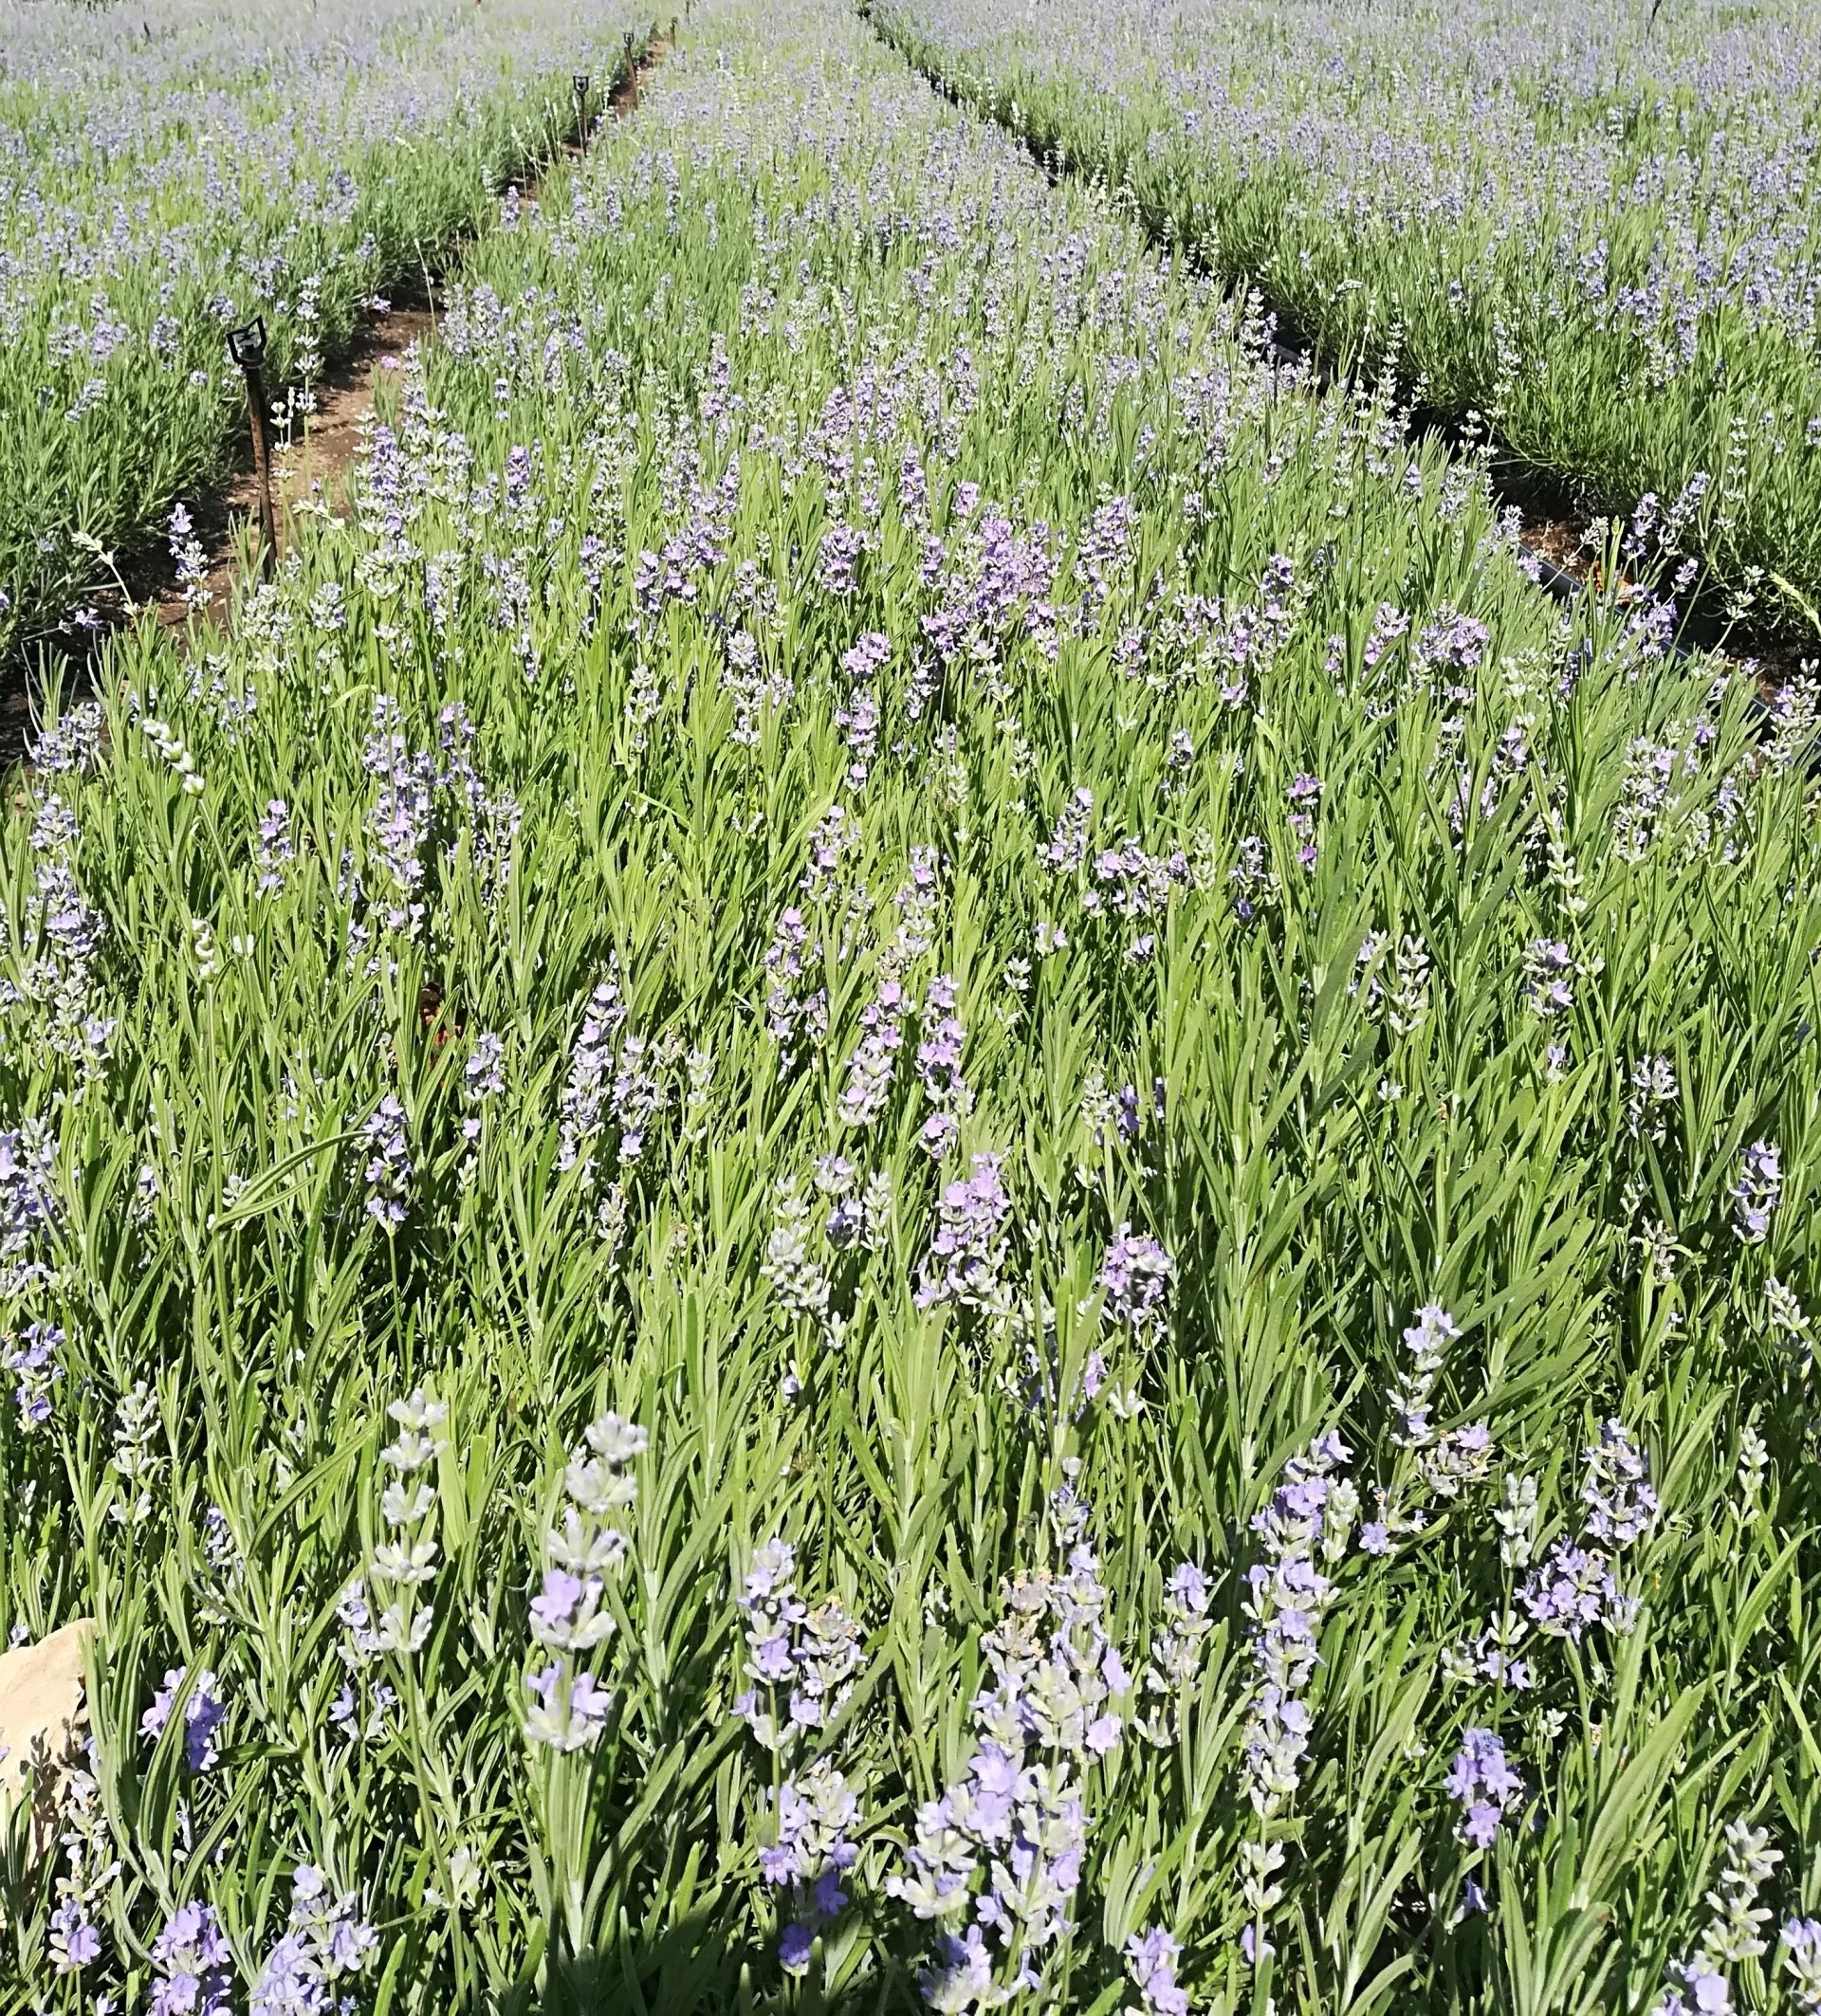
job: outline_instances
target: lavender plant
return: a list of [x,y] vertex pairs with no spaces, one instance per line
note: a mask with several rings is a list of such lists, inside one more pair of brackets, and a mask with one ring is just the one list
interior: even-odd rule
[[[630,52],[622,32],[650,24],[536,1],[503,9],[382,0],[378,7],[296,10],[256,2],[229,13],[187,0],[151,0],[132,21],[70,0],[9,0],[0,25],[0,324],[7,358],[0,406],[0,663],[17,669],[29,647],[61,627],[80,639],[127,550],[167,540],[188,602],[203,596],[204,558],[187,504],[224,472],[228,444],[244,427],[245,390],[224,349],[224,329],[263,315],[269,337],[267,381],[283,435],[302,435],[325,370],[395,284],[415,284],[452,239],[486,227],[516,184],[574,133],[579,111],[598,118]],[[577,71],[595,77],[585,108],[573,96]]]
[[1186,248],[1226,282],[1259,289],[1282,329],[1311,339],[1331,363],[1395,372],[1416,398],[1605,514],[1589,536],[1599,559],[1684,593],[1702,568],[1727,590],[1727,607],[1812,641],[1821,566],[1814,501],[1821,486],[1821,377],[1816,362],[1815,159],[1806,130],[1821,60],[1811,12],[1782,4],[1754,8],[1749,28],[1708,8],[1485,1],[1389,11],[1334,1],[1179,0],[1134,9],[1091,0],[1002,7],[984,0],[869,0],[869,18],[946,89],[1002,122],[1045,160],[1081,171],[1126,193],[1159,242]]

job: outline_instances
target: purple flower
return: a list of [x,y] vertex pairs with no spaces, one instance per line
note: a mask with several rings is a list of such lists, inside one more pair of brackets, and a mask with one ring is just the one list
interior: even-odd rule
[[1344,1556],[1359,1496],[1352,1482],[1335,1474],[1350,1458],[1338,1437],[1329,1433],[1289,1460],[1272,1500],[1251,1522],[1263,1542],[1263,1557],[1249,1569],[1244,1608],[1253,1621],[1249,1648],[1258,1680],[1242,1739],[1248,1795],[1260,1817],[1269,1819],[1297,1786],[1312,1727],[1308,1709],[1299,1697],[1316,1666],[1319,1620],[1333,1597],[1333,1582],[1315,1564],[1336,1565]]
[[1107,1255],[1098,1279],[1107,1295],[1106,1309],[1115,1319],[1129,1324],[1140,1339],[1161,1336],[1168,1324],[1168,1295],[1175,1262],[1160,1242],[1147,1235],[1133,1235],[1129,1221],[1121,1223]]
[[1509,1765],[1501,1739],[1486,1729],[1466,1729],[1444,1787],[1464,1812],[1456,1829],[1458,1838],[1482,1851],[1492,1845],[1507,1810],[1522,1797],[1522,1782]]
[[1782,1182],[1779,1152],[1775,1145],[1760,1139],[1743,1152],[1739,1176],[1729,1193],[1735,1200],[1735,1228],[1738,1237],[1746,1244],[1761,1243],[1768,1237],[1772,1215],[1780,1201]]
[[404,1111],[395,1094],[387,1093],[363,1127],[363,1139],[370,1155],[363,1172],[368,1190],[364,1210],[389,1236],[407,1220],[406,1200],[413,1168],[406,1143]]
[[938,1111],[930,1113],[921,1127],[918,1135],[919,1145],[933,1162],[940,1163],[953,1153],[960,1144],[960,1123],[952,1112]]
[[594,1675],[584,1672],[567,1677],[564,1662],[553,1661],[535,1675],[527,1676],[525,1685],[537,1705],[526,1715],[527,1737],[561,1753],[591,1748],[603,1731],[613,1701],[611,1691],[601,1686]]
[[801,1780],[785,1780],[779,1789],[775,1810],[776,1840],[760,1850],[761,1872],[768,1885],[788,1890],[796,1921],[787,1926],[780,1943],[780,1959],[786,1971],[800,1972],[807,1965],[814,1934],[837,1916],[849,1901],[839,1878],[856,1862],[858,1851],[850,1835],[861,1820],[858,1800],[826,1759],[818,1759]]
[[304,1863],[294,1871],[292,1902],[287,1929],[267,1956],[248,2002],[249,2016],[328,2016],[350,2004],[336,1995],[334,1984],[360,1972],[378,1943],[377,1933],[361,1919],[357,1893],[333,1896],[322,1869]]
[[497,1095],[503,1087],[504,1040],[498,1034],[485,1033],[477,1037],[473,1051],[464,1064],[462,1088],[465,1098],[475,1103],[482,1103]]
[[254,864],[260,872],[255,893],[262,895],[276,895],[284,889],[283,869],[295,858],[295,846],[290,831],[290,812],[285,799],[274,798],[267,802],[265,815],[257,823],[257,844],[254,853]]
[[984,1310],[997,1307],[1006,1293],[1000,1276],[1008,1250],[1002,1234],[1012,1208],[1000,1178],[1002,1153],[975,1154],[969,1176],[946,1184],[939,1197],[937,1228],[922,1268],[915,1297],[919,1309],[950,1302]]
[[1174,1970],[1182,1951],[1181,1944],[1159,1926],[1129,1938],[1124,1949],[1128,1970],[1143,2000],[1144,2008],[1157,2016],[1186,2016],[1188,2005],[1186,1991],[1177,1985]]
[[1547,1019],[1573,1006],[1573,981],[1576,964],[1567,943],[1540,938],[1530,943],[1525,954],[1522,997],[1536,1014]]
[[1608,1556],[1577,1547],[1563,1536],[1556,1541],[1548,1558],[1519,1588],[1517,1597],[1535,1625],[1546,1635],[1566,1637],[1577,1644],[1590,1624],[1602,1623],[1622,1634],[1629,1630],[1637,1613],[1636,1601],[1622,1596]]
[[[185,1757],[188,1769],[194,1774],[209,1769],[216,1762],[214,1736],[226,1718],[226,1707],[212,1693],[217,1684],[214,1673],[206,1670],[197,1674],[184,1703]],[[141,1735],[156,1740],[165,1728],[188,1677],[187,1669],[169,1669],[164,1676],[165,1683],[140,1720]]]
[[67,1896],[52,1915],[50,1943],[52,1966],[60,1973],[76,1970],[99,1958],[101,1948],[100,1930],[86,1918],[83,1902],[76,1896]]
[[[794,1582],[795,1549],[776,1537],[756,1550],[738,1604],[746,1615],[745,1677],[760,1682],[738,1696],[732,1710],[765,1748],[782,1753],[806,1731],[822,1727],[847,1699],[863,1657],[858,1625],[837,1600],[830,1598],[811,1609],[798,1597]],[[780,1715],[780,1697],[789,1688]]]
[[7,1369],[19,1376],[19,1384],[15,1395],[21,1427],[28,1435],[46,1426],[52,1414],[52,1389],[64,1373],[55,1359],[65,1344],[64,1332],[60,1328],[33,1322],[21,1334],[18,1347],[6,1355],[3,1362]]
[[56,1142],[41,1125],[29,1123],[17,1130],[0,1132],[0,1258],[13,1259],[61,1224],[61,1213],[55,1189]]
[[1603,1424],[1600,1441],[1583,1453],[1588,1472],[1581,1495],[1587,1508],[1587,1530],[1591,1536],[1620,1549],[1632,1543],[1651,1528],[1660,1510],[1659,1498],[1649,1484],[1647,1457],[1634,1444],[1624,1422],[1613,1418]]
[[1792,1918],[1784,1923],[1779,1934],[1779,1942],[1783,1950],[1785,1972],[1789,1975],[1805,2016],[1815,2016],[1821,2009],[1821,1920]]
[[227,2016],[231,1986],[231,1956],[212,1907],[193,1900],[176,1909],[153,1944],[151,1956],[156,1972],[148,2005],[149,2016]]

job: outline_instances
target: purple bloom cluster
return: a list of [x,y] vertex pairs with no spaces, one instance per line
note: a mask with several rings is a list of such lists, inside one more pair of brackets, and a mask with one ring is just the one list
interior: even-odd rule
[[737,1604],[745,1615],[744,1677],[753,1683],[735,1699],[732,1712],[766,1750],[782,1753],[809,1731],[823,1729],[847,1700],[863,1657],[858,1624],[833,1596],[812,1609],[796,1594],[794,1548],[776,1537],[757,1549]]
[[1041,1986],[1046,1956],[1074,1934],[1071,1913],[1086,1849],[1088,1821],[1076,1775],[1117,1747],[1124,1722],[1113,1704],[1131,1693],[1131,1679],[1102,1623],[1106,1594],[1092,1549],[1077,1546],[1064,1573],[1020,1574],[1002,1592],[1004,1616],[980,1645],[995,1680],[971,1704],[979,1742],[963,1778],[920,1809],[903,1874],[887,1879],[887,1893],[944,1928],[919,1982],[925,2001],[940,2010],[989,2006]]
[[842,655],[842,666],[852,684],[845,705],[836,711],[836,724],[843,730],[853,760],[846,777],[849,788],[857,793],[865,788],[875,754],[882,715],[881,701],[874,686],[891,659],[891,644],[883,632],[866,632]]
[[1421,1448],[1433,1439],[1430,1418],[1433,1386],[1441,1369],[1447,1344],[1462,1333],[1452,1314],[1438,1305],[1426,1305],[1417,1311],[1415,1323],[1403,1331],[1403,1343],[1412,1358],[1409,1374],[1390,1390],[1390,1405],[1400,1423],[1392,1438],[1399,1447]]
[[956,986],[951,976],[938,974],[930,981],[920,1017],[921,1037],[916,1053],[916,1068],[930,1111],[919,1134],[923,1146],[933,1161],[943,1161],[958,1145],[960,1123],[972,1109],[973,1094],[961,1071],[966,1032],[955,1015]]
[[1502,1741],[1490,1731],[1477,1727],[1466,1730],[1445,1783],[1448,1793],[1462,1809],[1456,1836],[1478,1850],[1489,1850],[1508,1811],[1522,1798],[1522,1782],[1509,1765]]
[[785,1177],[778,1184],[773,1228],[769,1235],[759,1273],[770,1285],[779,1309],[787,1323],[801,1318],[819,1319],[826,1315],[832,1284],[811,1249],[815,1213],[796,1180]]
[[819,1049],[827,1035],[828,1004],[826,988],[810,984],[822,953],[800,908],[792,906],[782,912],[771,943],[765,954],[767,1027],[786,1070],[794,1064],[801,1049]]
[[284,870],[295,857],[295,846],[290,828],[290,811],[285,799],[274,798],[267,801],[265,814],[257,823],[254,866],[258,872],[256,893],[262,896],[276,896],[285,889]]
[[861,1011],[862,1035],[851,1057],[838,1109],[844,1126],[862,1128],[871,1126],[885,1107],[892,1086],[896,1056],[902,1046],[905,1004],[902,987],[896,979],[881,979],[877,997]]
[[1147,1739],[1159,1748],[1173,1746],[1179,1739],[1189,1695],[1199,1680],[1213,1620],[1209,1614],[1210,1592],[1206,1575],[1194,1562],[1183,1561],[1168,1579],[1164,1593],[1165,1628],[1154,1636],[1142,1677],[1144,1693],[1176,1709],[1176,1721],[1168,1720],[1157,1705],[1136,1725]]
[[34,770],[44,776],[79,776],[93,773],[100,765],[106,719],[99,702],[84,702],[62,710],[55,719],[40,729],[30,744],[30,761]]
[[428,920],[427,881],[432,838],[442,834],[446,864],[457,860],[462,832],[469,835],[472,865],[484,901],[491,904],[505,886],[521,808],[509,796],[490,797],[471,759],[477,729],[460,703],[444,706],[437,719],[437,751],[412,751],[403,730],[404,709],[395,697],[381,693],[373,701],[372,732],[363,749],[362,765],[377,782],[367,826],[396,899],[384,917],[388,930],[417,936]]
[[[195,1774],[212,1768],[216,1761],[215,1736],[226,1719],[226,1706],[216,1695],[217,1679],[212,1671],[198,1671],[185,1696],[183,1710],[184,1751],[187,1769]],[[187,1668],[167,1669],[163,1685],[140,1719],[141,1735],[154,1741],[162,1733],[190,1677]]]
[[1815,2016],[1821,2009],[1821,1922],[1813,1918],[1791,1918],[1782,1925],[1778,1940],[1783,1952],[1784,1970],[1804,2016]]
[[1743,1152],[1739,1175],[1730,1193],[1734,1200],[1736,1236],[1746,1244],[1760,1244],[1768,1237],[1772,1217],[1781,1200],[1782,1177],[1779,1153],[1775,1145],[1759,1139]]
[[[1783,1857],[1769,1845],[1769,1833],[1738,1820],[1725,1827],[1725,1858],[1716,1885],[1704,1896],[1710,1917],[1695,1951],[1666,1969],[1670,1984],[1655,2006],[1651,2016],[1731,2016],[1735,2006],[1725,1970],[1763,1956],[1769,1945],[1763,1934],[1773,1915],[1756,1900]],[[1802,1997],[1802,1974],[1786,1960],[1786,1970],[1795,1976],[1798,1997]],[[1794,1952],[1786,1926],[1783,1937],[1789,1953]]]
[[1234,913],[1241,923],[1248,926],[1255,922],[1260,910],[1276,904],[1280,893],[1280,881],[1271,862],[1264,839],[1255,834],[1248,834],[1239,841],[1234,866],[1228,872],[1228,879],[1235,890]]
[[558,1656],[525,1681],[534,1703],[525,1714],[526,1738],[561,1753],[590,1748],[600,1738],[614,1697],[584,1661],[615,1633],[615,1618],[602,1604],[608,1575],[618,1571],[630,1549],[626,1533],[614,1522],[636,1503],[636,1484],[630,1468],[650,1443],[646,1430],[610,1411],[588,1426],[565,1467],[561,1524],[544,1530],[543,1587],[530,1604],[531,1637]]
[[64,1897],[51,1915],[49,1942],[53,1967],[60,1973],[73,1971],[92,1963],[101,1952],[101,1940],[99,1929],[88,1917],[82,1898],[72,1895]]
[[991,656],[991,648],[1010,636],[1023,634],[1049,655],[1055,651],[1055,614],[1049,599],[1056,579],[1057,562],[1051,548],[1051,528],[1039,522],[1020,538],[1011,521],[989,507],[975,524],[963,526],[945,551],[932,535],[924,573],[934,592],[935,607],[922,614],[922,629],[944,665],[953,665],[974,655]]
[[1057,820],[1050,841],[1038,849],[1039,863],[1056,874],[1073,873],[1086,862],[1092,834],[1094,801],[1092,790],[1078,786],[1073,793]]
[[[79,1767],[67,1770],[61,1791],[61,1839],[65,1867],[57,1879],[58,1903],[50,1919],[49,1948],[53,1970],[60,1975],[88,1966],[101,1955],[101,1933],[95,1921],[101,1899],[118,1879],[120,1868],[101,1791],[91,1769]],[[93,1739],[88,1762],[93,1765]]]
[[558,1167],[563,1171],[581,1165],[585,1181],[592,1178],[595,1165],[591,1151],[605,1125],[617,1040],[629,1015],[611,962],[609,971],[591,995],[572,1051],[569,1074],[559,1100],[560,1139]]
[[412,753],[402,730],[403,711],[397,699],[381,693],[373,701],[373,732],[363,750],[363,766],[377,782],[368,827],[379,858],[391,878],[397,899],[387,919],[389,929],[416,934],[428,914],[422,892],[426,872],[424,854],[434,818],[434,764],[427,752]]
[[1177,1983],[1174,1970],[1182,1953],[1182,1944],[1159,1926],[1130,1937],[1124,1949],[1128,1971],[1141,1997],[1143,2007],[1151,2016],[1187,2016],[1188,2005],[1186,1993]]
[[232,1955],[212,1907],[193,1900],[176,1909],[151,1946],[155,1976],[147,2007],[149,2016],[229,2016],[232,1980]]
[[168,548],[175,568],[175,578],[187,605],[194,607],[208,599],[206,552],[194,534],[193,522],[186,506],[179,501],[172,506],[167,528]]
[[[484,1033],[476,1037],[473,1049],[463,1066],[462,1090],[464,1099],[473,1106],[483,1106],[500,1094],[504,1084],[504,1038],[496,1033]],[[483,1121],[477,1113],[464,1116],[461,1128],[464,1139],[470,1142],[480,1138]]]
[[352,1892],[334,1897],[321,1869],[304,1863],[295,1870],[288,1927],[265,1962],[248,2002],[248,2016],[330,2016],[349,2007],[340,1986],[360,1973],[378,1943],[377,1934],[360,1918],[359,1896]]
[[1160,1242],[1147,1234],[1132,1235],[1130,1223],[1122,1221],[1110,1246],[1098,1278],[1106,1296],[1106,1310],[1115,1320],[1127,1324],[1140,1340],[1162,1338],[1168,1327],[1169,1288],[1175,1261]]
[[[364,1580],[357,1580],[344,1591],[338,1612],[344,1627],[343,1660],[352,1672],[384,1652],[414,1656],[427,1640],[433,1623],[433,1608],[416,1593],[434,1580],[438,1546],[433,1536],[438,1491],[428,1474],[448,1444],[438,1432],[448,1420],[448,1403],[432,1400],[420,1386],[404,1399],[391,1402],[385,1411],[399,1432],[380,1452],[381,1461],[395,1473],[380,1495],[380,1514],[390,1536],[374,1546],[368,1568],[380,1607],[377,1619],[368,1605]],[[333,1713],[337,1722],[351,1729],[357,1708],[350,1686]]]
[[15,1348],[6,1354],[3,1365],[20,1380],[15,1396],[22,1429],[28,1434],[42,1430],[51,1419],[53,1387],[63,1378],[63,1369],[56,1357],[66,1342],[63,1329],[36,1321],[27,1326],[20,1335]]
[[1572,983],[1576,970],[1574,957],[1566,942],[1538,938],[1526,946],[1521,997],[1537,1016],[1548,1019],[1571,1008],[1574,1002]]
[[1358,1494],[1341,1472],[1352,1455],[1333,1432],[1317,1438],[1304,1454],[1291,1457],[1269,1504],[1251,1521],[1264,1552],[1248,1571],[1244,1610],[1251,1619],[1250,1654],[1258,1680],[1243,1737],[1244,1766],[1248,1795],[1260,1817],[1268,1821],[1297,1787],[1312,1729],[1310,1713],[1300,1697],[1317,1664],[1319,1622],[1334,1595],[1333,1580],[1321,1570],[1341,1561],[1358,1511]]
[[786,1971],[798,1975],[807,1970],[815,1934],[840,1915],[848,1900],[840,1880],[856,1861],[858,1850],[851,1836],[860,1820],[859,1801],[841,1775],[824,1759],[818,1759],[800,1780],[785,1780],[777,1790],[774,1840],[760,1849],[760,1867],[766,1883],[787,1892],[791,1917],[780,1939],[780,1959]]
[[1573,1544],[1564,1536],[1556,1541],[1543,1565],[1535,1570],[1518,1591],[1518,1600],[1536,1627],[1547,1635],[1567,1637],[1577,1644],[1589,1625],[1602,1624],[1621,1635],[1628,1633],[1636,1620],[1638,1601],[1622,1593],[1609,1556]]
[[1164,859],[1148,854],[1135,838],[1129,836],[1117,849],[1102,849],[1093,856],[1090,886],[1082,891],[1082,907],[1089,915],[1097,915],[1109,908],[1116,915],[1132,919],[1149,917],[1164,909],[1171,891],[1186,883],[1189,870],[1186,858],[1180,851]]
[[1624,1422],[1614,1417],[1603,1423],[1599,1441],[1584,1451],[1585,1476],[1582,1492],[1588,1534],[1618,1549],[1641,1538],[1654,1524],[1661,1509],[1658,1497],[1648,1481],[1648,1458],[1635,1444]]
[[396,1094],[387,1093],[364,1124],[363,1136],[368,1157],[363,1173],[368,1193],[363,1209],[389,1236],[405,1223],[408,1214],[406,1200],[414,1170],[406,1141],[406,1116]]
[[1315,842],[1315,814],[1324,787],[1321,779],[1306,773],[1296,776],[1287,794],[1289,808],[1287,822],[1297,863],[1307,871],[1313,872],[1317,861],[1317,852]]
[[98,1077],[110,1054],[118,1019],[103,1012],[95,960],[106,932],[105,919],[87,901],[77,873],[81,835],[74,815],[59,797],[49,796],[36,806],[28,840],[32,874],[18,926],[16,979],[0,980],[0,1009],[28,1002],[35,1012],[31,1046],[50,1070],[71,1065],[84,1086]]
[[1518,1600],[1538,1631],[1578,1641],[1589,1625],[1599,1624],[1621,1634],[1629,1633],[1638,1616],[1638,1601],[1621,1592],[1614,1570],[1616,1555],[1649,1530],[1661,1508],[1647,1478],[1647,1462],[1622,1421],[1611,1420],[1603,1425],[1600,1441],[1584,1453],[1587,1471],[1582,1495],[1586,1511],[1583,1539],[1601,1543],[1593,1548],[1559,1537],[1544,1564],[1518,1588]]
[[948,1303],[987,1312],[1002,1311],[1008,1292],[1001,1274],[1009,1253],[1005,1231],[1012,1205],[1001,1180],[1002,1153],[984,1153],[973,1156],[970,1175],[945,1183],[938,1200],[937,1226],[920,1274],[914,1300],[920,1309]]

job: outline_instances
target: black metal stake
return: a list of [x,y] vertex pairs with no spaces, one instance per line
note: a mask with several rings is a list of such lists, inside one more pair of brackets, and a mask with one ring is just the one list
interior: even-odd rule
[[266,397],[263,376],[267,334],[263,317],[256,317],[247,324],[229,330],[227,339],[231,359],[241,370],[246,380],[255,466],[261,541],[260,566],[263,577],[271,579],[277,561],[277,534],[270,482],[270,457]]
[[580,147],[585,149],[588,139],[587,107],[591,80],[586,73],[576,73],[572,79],[578,108],[578,140]]

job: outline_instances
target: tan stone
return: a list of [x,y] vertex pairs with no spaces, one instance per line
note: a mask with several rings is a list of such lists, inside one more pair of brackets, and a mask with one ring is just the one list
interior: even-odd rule
[[23,1796],[32,1805],[30,1853],[34,1860],[55,1845],[61,1793],[71,1764],[81,1757],[86,1738],[84,1693],[84,1651],[94,1622],[84,1618],[69,1623],[38,1643],[0,1654],[0,1812],[10,1810]]

